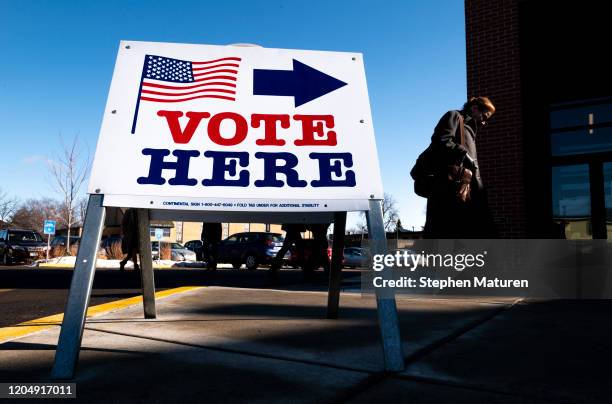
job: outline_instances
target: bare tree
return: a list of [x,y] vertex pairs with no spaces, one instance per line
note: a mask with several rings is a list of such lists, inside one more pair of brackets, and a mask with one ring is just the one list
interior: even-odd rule
[[404,231],[404,229],[400,219],[398,218],[395,225],[395,230],[396,232],[400,232]]
[[395,225],[399,217],[399,212],[397,207],[397,203],[395,199],[392,195],[388,193],[384,193],[384,199],[382,200],[382,204],[383,220],[385,231],[390,231],[395,228]]
[[88,197],[84,196],[80,198],[79,199],[76,204],[76,218],[75,223],[77,223],[81,227],[84,223],[85,217],[88,201]]
[[[383,217],[383,222],[385,231],[388,232],[394,230],[397,222],[399,218],[399,211],[397,207],[397,203],[395,199],[392,195],[388,193],[384,193],[383,200],[381,201]],[[356,225],[363,233],[367,232],[367,225],[365,219],[365,213],[363,213],[361,222]]]
[[362,220],[356,224],[352,230],[355,234],[364,234],[368,232],[367,224],[365,218],[366,217],[362,215]]
[[12,224],[21,228],[35,230],[42,233],[44,220],[57,220],[59,217],[59,212],[61,208],[61,203],[55,200],[48,198],[44,198],[40,199],[29,199],[19,205],[12,218]]
[[17,199],[9,196],[6,192],[0,189],[0,222],[10,224],[11,221],[14,214],[17,209],[18,203]]
[[54,182],[56,191],[62,196],[62,208],[60,214],[60,221],[67,226],[67,236],[66,249],[70,252],[70,234],[72,225],[75,223],[75,218],[77,214],[77,207],[81,189],[87,177],[89,169],[89,153],[84,155],[79,146],[78,136],[75,136],[71,144],[66,144],[60,136],[60,141],[62,148],[62,152],[58,155],[56,159],[50,161],[49,165]]

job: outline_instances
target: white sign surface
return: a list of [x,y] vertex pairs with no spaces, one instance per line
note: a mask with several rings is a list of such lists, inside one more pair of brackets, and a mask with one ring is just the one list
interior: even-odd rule
[[256,47],[196,45],[123,41],[120,46],[94,161],[88,192],[104,194],[104,205],[111,206],[190,210],[295,211],[319,211],[366,210],[368,198],[382,199],[383,195],[362,55],[355,53],[274,49]]

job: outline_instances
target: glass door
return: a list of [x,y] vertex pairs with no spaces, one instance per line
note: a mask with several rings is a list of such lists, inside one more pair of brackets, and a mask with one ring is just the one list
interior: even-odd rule
[[592,239],[591,207],[591,202],[589,172],[589,166],[585,164],[571,165],[553,167],[552,172],[553,221],[557,229],[558,238],[577,239]]
[[603,168],[605,201],[606,221],[607,239],[612,241],[612,162],[605,162]]

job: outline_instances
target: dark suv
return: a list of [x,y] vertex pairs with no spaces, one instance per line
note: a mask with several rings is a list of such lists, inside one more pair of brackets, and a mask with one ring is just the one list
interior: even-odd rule
[[259,232],[235,233],[219,243],[218,252],[218,263],[230,263],[235,269],[239,269],[243,263],[246,264],[247,269],[256,269],[259,264],[270,264],[273,259],[282,246],[284,239],[282,235],[277,233]]
[[203,242],[200,240],[193,240],[186,242],[184,245],[185,248],[195,252],[197,261],[202,261],[203,259]]
[[4,265],[8,265],[17,262],[27,262],[37,258],[42,252],[46,251],[46,244],[41,236],[38,232],[31,230],[6,229],[0,231],[0,262]]

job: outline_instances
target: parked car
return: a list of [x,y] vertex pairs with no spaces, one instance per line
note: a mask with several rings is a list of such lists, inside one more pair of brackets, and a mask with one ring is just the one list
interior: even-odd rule
[[242,233],[236,233],[221,241],[218,250],[218,263],[230,263],[235,269],[239,269],[243,263],[246,264],[246,268],[250,270],[257,269],[258,265],[263,264],[270,264],[273,259],[282,246],[284,239],[282,235],[277,233],[263,232],[246,232]]
[[194,252],[195,252],[197,261],[202,261],[203,259],[203,244],[202,240],[192,240],[185,243],[184,247]]
[[[180,244],[175,242],[173,243],[167,243],[161,242],[164,244],[170,244],[171,250],[171,261],[196,261],[196,256],[195,252],[191,251]],[[160,255],[159,250],[159,242],[155,240],[152,244],[152,255],[153,259],[159,259]]]
[[344,249],[344,253],[343,266],[352,268],[359,267],[364,267],[368,265],[369,261],[368,253],[365,248],[355,247],[348,247]]
[[[331,259],[331,241],[328,240],[326,249],[325,246],[316,246],[313,239],[304,239],[304,256],[300,257],[294,244],[292,245],[287,256],[285,254],[285,260],[286,264],[294,268],[313,269],[317,266],[323,265],[323,270],[328,270]],[[322,263],[320,262],[315,262],[315,251],[317,248],[321,248],[320,253],[327,256],[327,262]]]
[[0,261],[3,265],[7,265],[18,262],[27,262],[38,257],[42,253],[46,251],[46,243],[38,232],[32,230],[10,229],[0,230]]

